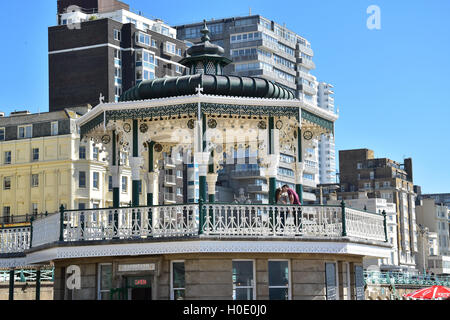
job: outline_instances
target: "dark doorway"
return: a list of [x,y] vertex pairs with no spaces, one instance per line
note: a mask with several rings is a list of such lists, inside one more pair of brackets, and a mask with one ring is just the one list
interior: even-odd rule
[[131,291],[131,300],[136,300],[140,301],[143,300],[147,301],[151,300],[151,288],[133,288]]

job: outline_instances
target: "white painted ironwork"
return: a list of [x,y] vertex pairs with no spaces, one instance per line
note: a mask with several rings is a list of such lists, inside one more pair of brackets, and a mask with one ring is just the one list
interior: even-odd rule
[[385,241],[384,218],[381,214],[370,213],[350,208],[346,208],[345,211],[346,216],[347,234],[349,236],[361,238],[378,241]]
[[51,215],[43,219],[38,220],[33,222],[33,233],[32,246],[34,247],[59,241],[60,233],[60,213]]
[[198,214],[198,205],[175,205],[173,206],[147,207],[131,208],[109,209],[100,209],[81,211],[69,211],[65,212],[65,219],[66,223],[64,235],[64,241],[87,241],[121,239],[146,238],[151,237],[165,237],[188,236],[198,234],[198,227],[195,221]]
[[206,221],[203,230],[205,235],[230,236],[250,237],[255,236],[285,237],[306,236],[339,237],[342,235],[342,216],[340,207],[321,207],[317,206],[313,207],[262,205],[248,205],[206,204]]
[[29,249],[30,245],[30,227],[20,227],[16,228],[12,228],[0,229],[0,254],[16,253],[23,252],[28,249]]
[[[297,237],[338,238],[343,236],[342,206],[297,206],[226,204],[204,204],[201,211],[204,216],[201,238],[216,237],[239,237],[292,238]],[[131,239],[191,237],[199,235],[199,224],[200,210],[198,204],[183,204],[162,206],[64,211],[63,240],[67,242],[82,241],[96,241],[118,239]],[[346,208],[345,213],[346,236],[350,237],[385,242],[384,218],[382,215]],[[0,253],[24,252],[30,245],[30,227],[0,229]],[[33,223],[33,247],[59,241],[61,226],[59,213]]]

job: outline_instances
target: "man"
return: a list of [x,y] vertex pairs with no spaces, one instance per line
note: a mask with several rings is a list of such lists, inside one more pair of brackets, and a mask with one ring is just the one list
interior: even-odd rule
[[290,204],[301,205],[301,203],[298,194],[292,189],[287,185],[284,185],[282,188],[283,193],[287,193],[289,198]]

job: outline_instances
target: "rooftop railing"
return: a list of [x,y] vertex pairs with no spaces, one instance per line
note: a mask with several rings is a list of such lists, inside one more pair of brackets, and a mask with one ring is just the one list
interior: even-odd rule
[[201,203],[197,204],[179,204],[159,206],[77,210],[65,210],[61,208],[60,213],[33,222],[31,227],[25,228],[0,229],[1,253],[11,253],[22,252],[32,247],[61,242],[97,241],[119,239],[140,239],[180,237],[196,237],[205,238],[212,237],[261,238],[294,238],[300,240],[304,237],[311,238],[334,238],[351,237],[356,239],[386,242],[386,215],[346,208],[344,203],[340,205],[307,205],[301,206],[287,205]]
[[435,285],[450,286],[450,276],[442,276],[423,274],[418,275],[414,275],[406,273],[396,272],[364,271],[365,284],[379,284],[402,285],[430,286]]

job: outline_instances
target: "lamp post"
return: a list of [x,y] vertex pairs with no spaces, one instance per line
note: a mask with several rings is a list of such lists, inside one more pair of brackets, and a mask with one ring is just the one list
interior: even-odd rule
[[419,231],[421,235],[422,239],[422,246],[423,264],[423,273],[425,277],[426,272],[426,268],[425,265],[426,261],[425,254],[425,236],[428,236],[428,231],[430,230],[426,227],[420,224],[419,225]]

